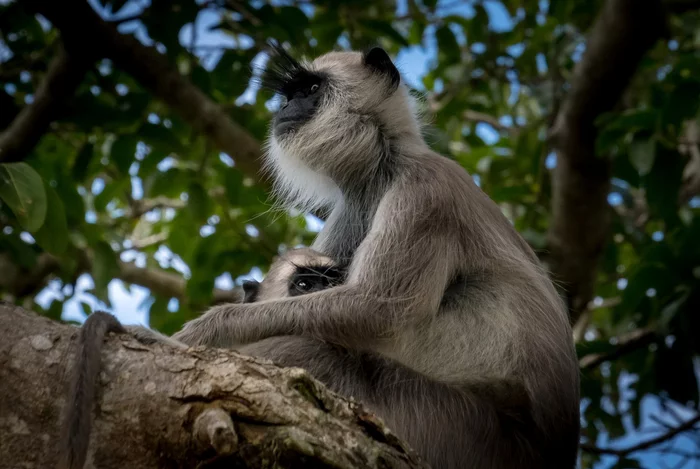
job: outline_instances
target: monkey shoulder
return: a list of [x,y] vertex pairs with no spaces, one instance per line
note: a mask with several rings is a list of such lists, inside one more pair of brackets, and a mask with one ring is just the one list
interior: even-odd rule
[[395,219],[403,216],[407,219],[400,225],[419,223],[423,222],[430,225],[441,224],[443,233],[447,234],[451,228],[461,231],[462,227],[460,222],[464,219],[464,211],[469,209],[468,205],[470,188],[466,179],[470,176],[463,170],[465,178],[456,178],[447,174],[447,168],[429,168],[424,172],[417,174],[410,174],[396,182],[383,201],[385,212]]

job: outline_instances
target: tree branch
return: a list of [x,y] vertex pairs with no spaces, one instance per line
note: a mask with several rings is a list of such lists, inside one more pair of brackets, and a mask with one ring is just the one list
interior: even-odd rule
[[57,2],[53,0],[28,0],[34,9],[46,17],[60,32],[65,44],[78,46],[89,44],[99,55],[109,58],[120,68],[131,75],[144,87],[164,102],[186,122],[199,132],[209,137],[216,146],[234,159],[237,168],[257,180],[261,180],[259,172],[261,152],[260,143],[242,127],[231,120],[219,105],[209,98],[177,71],[155,48],[145,46],[132,36],[122,35],[115,26],[104,21],[94,12],[87,2],[76,0]]
[[594,454],[608,454],[623,457],[635,452],[647,449],[667,441],[681,433],[694,429],[695,425],[700,421],[700,415],[698,415],[679,426],[657,437],[623,449],[604,448],[600,448],[594,445],[588,444],[582,444],[581,449],[586,452]]
[[552,143],[557,151],[557,164],[553,174],[552,189],[552,218],[548,238],[551,254],[551,269],[556,279],[565,287],[572,323],[576,321],[593,295],[598,262],[608,236],[609,208],[607,201],[610,184],[610,164],[607,158],[595,154],[596,129],[595,122],[598,116],[613,109],[627,87],[643,56],[665,32],[664,13],[660,0],[607,0],[589,33],[586,52],[574,70],[570,91],[562,106],[551,131]]
[[586,370],[594,368],[607,361],[613,361],[629,353],[647,346],[657,340],[658,336],[657,332],[651,329],[644,328],[633,331],[618,338],[617,346],[611,351],[606,353],[584,355],[579,361],[580,368]]
[[[518,133],[518,129],[515,127],[510,127],[503,124],[494,116],[481,112],[471,110],[467,110],[462,113],[462,118],[467,121],[484,123],[492,126],[495,130],[513,135]],[[445,91],[438,94],[432,95],[428,97],[428,106],[431,113],[438,113],[444,107],[443,103],[449,100],[452,93],[447,91]]]
[[173,199],[165,197],[156,197],[152,199],[134,200],[130,200],[130,211],[126,216],[130,218],[138,218],[147,213],[153,210],[167,208],[180,209],[185,207],[186,203],[179,199]]
[[[62,264],[60,259],[48,253],[43,253],[38,256],[34,267],[28,270],[19,268],[6,254],[0,253],[0,288],[15,298],[21,298],[34,295],[47,285],[50,278],[61,270]],[[120,280],[141,286],[148,289],[153,293],[168,298],[176,298],[181,301],[186,301],[186,280],[179,275],[155,269],[138,267],[134,263],[118,261],[119,271],[114,277]],[[239,286],[230,290],[214,289],[213,293],[212,304],[231,302],[240,302],[242,298],[242,290]],[[84,273],[90,273],[92,269],[92,261],[87,251],[79,251],[77,255],[79,268],[74,277]]]
[[51,62],[44,78],[34,94],[32,102],[24,107],[15,118],[7,129],[0,133],[0,163],[14,162],[23,160],[29,155],[49,126],[69,99],[73,95],[83,79],[89,68],[88,63],[85,59],[68,53],[64,48],[60,48],[57,54]]
[[466,110],[462,115],[465,120],[484,123],[492,126],[495,130],[511,134],[518,133],[516,128],[507,126],[501,123],[496,117],[483,113],[475,111],[470,110]]
[[[179,300],[186,300],[186,280],[180,276],[171,273],[158,270],[138,267],[133,263],[119,261],[119,268],[120,270],[116,278],[128,283],[136,284],[147,288],[152,292],[166,298],[176,298]],[[235,303],[241,301],[242,297],[242,291],[239,287],[231,290],[224,290],[216,288],[213,292],[212,304],[231,302]]]
[[[145,346],[127,335],[110,335],[105,341],[98,398],[86,466],[106,469],[133,468],[258,467],[341,469],[428,469],[408,447],[362,406],[334,394],[300,368],[279,368],[266,361],[244,357],[230,350],[197,348],[182,350],[160,345]],[[0,432],[0,459],[6,467],[55,467],[58,423],[66,405],[65,375],[74,361],[78,329],[12,306],[0,304]]]

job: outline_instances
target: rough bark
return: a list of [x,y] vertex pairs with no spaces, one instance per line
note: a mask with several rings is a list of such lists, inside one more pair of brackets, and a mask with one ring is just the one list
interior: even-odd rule
[[107,23],[99,17],[86,1],[70,0],[59,2],[52,0],[27,0],[29,5],[48,19],[59,31],[69,50],[83,50],[87,47],[94,49],[98,56],[111,59],[116,66],[133,76],[142,86],[164,102],[186,122],[195,129],[211,139],[216,146],[234,159],[236,167],[252,178],[259,180],[261,148],[260,143],[242,127],[231,120],[221,107],[209,98],[180,73],[153,47],[147,47],[133,37],[119,33],[115,25]]
[[595,148],[597,133],[595,122],[600,115],[611,110],[619,101],[644,55],[665,32],[665,11],[660,0],[607,0],[589,33],[586,51],[574,70],[569,93],[563,103],[552,130],[552,142],[557,152],[557,163],[552,180],[552,221],[548,235],[550,253],[550,268],[556,279],[565,289],[573,324],[585,309],[593,294],[598,263],[608,236],[610,211],[607,201],[610,185],[610,161],[603,155],[596,155]]
[[[102,357],[103,367],[95,414],[95,420],[86,468],[192,468],[196,467],[363,468],[426,468],[410,449],[358,404],[331,393],[301,369],[285,369],[226,350],[194,348],[185,351],[159,346],[144,346],[128,336],[110,335],[106,341]],[[20,308],[0,303],[0,468],[51,468],[56,460],[57,427],[65,403],[64,384],[74,351],[78,328],[55,322]]]
[[68,53],[64,48],[60,48],[57,54],[50,63],[47,72],[40,85],[34,94],[34,100],[19,112],[7,129],[0,133],[0,163],[14,162],[23,160],[29,155],[49,126],[75,92],[82,81],[88,69],[89,62],[80,57]]

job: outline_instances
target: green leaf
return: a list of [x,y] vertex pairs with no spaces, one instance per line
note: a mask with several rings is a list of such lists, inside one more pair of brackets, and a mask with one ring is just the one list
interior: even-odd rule
[[136,147],[138,140],[134,136],[128,135],[120,136],[112,143],[109,156],[110,160],[122,173],[127,174],[131,165],[135,159]]
[[612,469],[632,469],[643,468],[638,460],[634,459],[630,459],[629,457],[624,457],[619,459]]
[[280,15],[277,17],[281,19],[281,24],[287,31],[292,39],[298,39],[303,38],[304,30],[308,28],[309,24],[309,19],[300,8],[289,6],[282,6],[280,10]]
[[188,202],[187,207],[192,213],[193,219],[203,222],[208,218],[210,211],[209,207],[210,201],[208,195],[202,185],[196,182],[192,182],[189,186],[187,191],[188,193]]
[[646,175],[650,172],[653,165],[656,153],[656,142],[652,137],[643,141],[636,141],[631,144],[629,157],[632,164],[642,176]]
[[481,42],[486,42],[488,33],[489,17],[486,10],[482,4],[475,4],[474,7],[476,14],[474,18],[470,22],[470,26],[468,30],[468,39],[470,43]]
[[104,2],[104,6],[108,8],[112,14],[117,13],[121,10],[128,0],[109,0]]
[[444,61],[451,63],[460,61],[460,47],[453,33],[448,26],[442,26],[436,30],[436,37],[438,44],[439,56],[444,57]]
[[240,204],[241,192],[245,190],[243,183],[243,176],[240,171],[228,170],[223,173],[225,193],[228,201],[231,205],[235,206]]
[[45,183],[45,188],[47,196],[47,209],[45,221],[41,227],[34,235],[37,244],[50,253],[58,255],[63,254],[67,248],[69,235],[66,214],[62,200],[54,189]]
[[700,84],[696,83],[682,83],[670,93],[667,102],[663,110],[663,120],[665,124],[675,126],[679,131],[681,125],[684,120],[692,118],[697,115],[699,103],[698,98],[700,94]]
[[615,345],[611,344],[609,340],[594,340],[592,341],[578,342],[575,344],[577,356],[580,358],[587,355],[596,354],[604,354],[610,352],[618,347]]
[[679,334],[670,347],[660,346],[656,353],[655,369],[658,388],[667,391],[670,398],[678,402],[685,404],[689,402],[698,403],[698,385],[689,340]]
[[146,143],[155,149],[157,149],[167,153],[180,151],[182,148],[180,141],[174,133],[170,129],[158,124],[145,123],[141,127],[138,132],[139,137]]
[[174,198],[179,196],[183,192],[185,192],[191,178],[193,172],[173,167],[164,172],[155,172],[149,182],[150,186],[146,193],[151,197],[161,195]]
[[58,321],[60,320],[62,315],[64,303],[63,301],[54,298],[49,306],[45,311],[44,315],[53,320]]
[[104,212],[108,204],[113,200],[122,197],[129,185],[130,181],[128,178],[122,178],[111,181],[105,181],[105,185],[102,191],[94,199],[93,204],[96,211],[100,212]]
[[11,209],[22,227],[30,232],[36,232],[42,225],[46,216],[47,204],[46,194],[41,176],[25,162],[0,164],[0,197]]
[[168,245],[172,251],[181,257],[185,263],[189,263],[190,258],[199,241],[199,227],[196,222],[192,217],[192,212],[189,210],[179,210],[171,223],[168,238]]
[[412,44],[421,44],[422,42],[425,29],[426,25],[422,22],[416,21],[412,21],[409,31],[409,36],[408,41]]
[[362,26],[382,36],[389,38],[398,44],[407,47],[410,45],[404,36],[392,27],[390,23],[383,21],[365,19],[361,22]]
[[118,276],[119,270],[117,255],[106,242],[100,241],[93,247],[94,255],[92,275],[95,285],[95,295],[101,300],[107,304],[109,304],[108,286],[111,281]]
[[28,244],[21,240],[17,234],[13,233],[12,235],[6,235],[0,236],[0,252],[5,252],[9,253],[10,257],[17,265],[26,269],[31,269],[36,265],[37,257],[35,246]]
[[83,181],[88,173],[88,168],[94,156],[94,145],[88,142],[84,144],[78,153],[73,164],[72,173],[73,178],[77,181]]
[[666,229],[670,229],[679,223],[678,214],[678,193],[681,185],[683,169],[685,162],[678,157],[676,148],[669,149],[659,144],[656,148],[656,156],[654,160],[652,169],[649,174],[645,177],[647,201],[652,215],[662,218],[666,224]]

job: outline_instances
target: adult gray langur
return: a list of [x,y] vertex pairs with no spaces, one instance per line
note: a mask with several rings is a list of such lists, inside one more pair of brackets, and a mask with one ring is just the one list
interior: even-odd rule
[[[330,216],[311,247],[349,266],[344,284],[301,296],[215,306],[172,337],[190,345],[226,346],[231,343],[252,343],[241,351],[270,358],[283,365],[305,367],[332,388],[354,387],[355,397],[374,409],[436,469],[574,468],[579,439],[579,373],[566,309],[535,255],[494,203],[474,183],[468,173],[454,161],[433,152],[423,140],[415,107],[396,67],[383,49],[375,48],[367,52],[331,52],[308,62],[299,62],[277,46],[262,82],[281,96],[283,103],[272,122],[266,160],[281,197],[296,207],[330,207]],[[336,352],[340,348],[372,358],[359,369]],[[314,341],[313,352],[308,352],[309,339]]]

